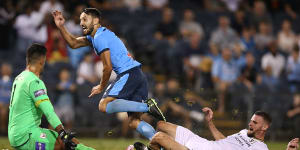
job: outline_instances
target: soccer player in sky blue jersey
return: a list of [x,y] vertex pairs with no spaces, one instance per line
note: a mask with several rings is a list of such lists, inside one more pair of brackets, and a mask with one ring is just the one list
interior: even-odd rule
[[[100,12],[95,8],[85,8],[80,16],[80,24],[83,30],[83,36],[79,37],[76,37],[68,32],[64,26],[65,20],[61,12],[57,11],[53,12],[54,20],[62,35],[72,49],[90,45],[93,47],[95,53],[100,56],[100,57],[103,62],[103,76],[100,82],[100,84],[92,88],[90,96],[91,97],[105,90],[105,93],[99,103],[99,110],[105,113],[128,112],[129,119],[130,121],[129,126],[135,129],[144,136],[150,140],[156,132],[152,126],[139,119],[143,112],[147,112],[160,120],[165,120],[165,118],[158,107],[154,99],[148,99],[147,79],[141,69],[141,64],[131,57],[122,41],[111,31],[101,25]],[[114,82],[109,85],[106,90],[105,89],[108,83],[112,70],[118,75]]]

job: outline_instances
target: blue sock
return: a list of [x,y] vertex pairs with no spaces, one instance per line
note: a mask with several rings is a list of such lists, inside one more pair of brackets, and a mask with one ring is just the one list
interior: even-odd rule
[[146,103],[132,101],[121,99],[117,99],[113,101],[108,103],[106,107],[106,113],[111,114],[109,113],[124,112],[146,112],[148,111],[148,107]]
[[138,132],[148,139],[151,140],[151,139],[154,135],[156,132],[155,130],[151,125],[144,121],[141,121],[136,129]]

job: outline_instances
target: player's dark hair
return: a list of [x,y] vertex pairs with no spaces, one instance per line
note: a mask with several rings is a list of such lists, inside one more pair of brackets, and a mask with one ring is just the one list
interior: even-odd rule
[[100,21],[101,17],[101,12],[96,8],[87,8],[83,9],[82,13],[85,13],[94,17],[97,17]]
[[46,56],[47,50],[45,46],[35,43],[31,45],[27,50],[26,56],[26,60],[27,64],[32,64],[36,62],[36,61],[40,59],[41,56]]
[[272,120],[271,116],[267,113],[263,111],[256,111],[254,114],[262,117],[264,120],[265,121],[270,125],[272,122]]

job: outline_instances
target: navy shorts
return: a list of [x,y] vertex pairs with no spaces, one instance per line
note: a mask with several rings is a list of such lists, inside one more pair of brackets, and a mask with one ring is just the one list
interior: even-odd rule
[[139,102],[143,102],[143,101],[148,99],[148,89],[147,80],[145,75],[142,71],[140,66],[133,68],[118,75],[116,79],[108,86],[103,96],[103,98],[110,97],[114,97],[118,99],[122,99]]

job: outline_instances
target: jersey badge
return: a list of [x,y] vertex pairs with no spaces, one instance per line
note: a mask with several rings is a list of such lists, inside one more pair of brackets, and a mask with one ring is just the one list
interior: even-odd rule
[[46,138],[46,134],[45,133],[41,133],[40,138],[45,139]]
[[43,89],[42,89],[35,91],[34,94],[35,97],[39,97],[39,96],[47,94],[45,93],[47,92]]
[[44,144],[46,143],[36,142],[35,146],[35,150],[45,150],[46,148],[46,144]]

